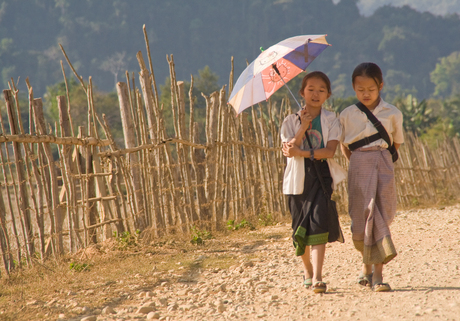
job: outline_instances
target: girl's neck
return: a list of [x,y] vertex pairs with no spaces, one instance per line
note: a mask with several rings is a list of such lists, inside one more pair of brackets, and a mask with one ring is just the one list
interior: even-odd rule
[[313,119],[320,115],[322,107],[314,107],[307,105],[306,104],[304,108],[309,112],[309,113]]

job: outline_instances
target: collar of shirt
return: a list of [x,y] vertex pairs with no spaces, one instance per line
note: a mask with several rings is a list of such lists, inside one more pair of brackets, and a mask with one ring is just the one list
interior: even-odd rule
[[379,103],[375,108],[373,112],[374,113],[375,113],[381,110],[382,109],[386,109],[390,108],[386,105],[389,105],[381,98],[380,97],[380,101]]

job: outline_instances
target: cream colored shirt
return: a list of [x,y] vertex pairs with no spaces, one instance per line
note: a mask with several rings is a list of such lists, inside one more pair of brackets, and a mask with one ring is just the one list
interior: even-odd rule
[[[372,135],[378,132],[374,125],[372,123],[367,117],[365,113],[360,110],[356,105],[352,105],[343,110],[340,116],[340,122],[342,130],[341,142],[348,147],[348,145],[359,140]],[[403,129],[403,117],[401,111],[396,107],[388,103],[381,99],[380,102],[374,110],[373,113],[382,124],[386,130],[392,143],[402,144],[404,142]],[[388,148],[388,144],[382,139],[379,139],[363,147],[379,146],[383,148]]]
[[[287,195],[297,195],[303,193],[305,176],[304,157],[298,156],[287,158],[287,163],[284,175],[283,184],[283,193]],[[325,147],[328,141],[335,140],[340,140],[341,134],[341,127],[335,113],[322,109],[320,117],[321,123],[322,137]],[[300,128],[300,119],[298,114],[291,114],[284,119],[281,129],[281,138],[283,143],[291,141]],[[346,171],[336,162],[332,158],[328,158],[327,160],[330,172],[333,179],[333,189],[344,179],[346,178]]]

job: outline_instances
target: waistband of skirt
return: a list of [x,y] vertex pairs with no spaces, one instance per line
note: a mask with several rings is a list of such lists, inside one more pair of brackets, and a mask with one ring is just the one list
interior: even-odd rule
[[379,146],[373,146],[369,147],[362,147],[355,150],[356,151],[366,152],[367,151],[377,151],[386,150],[386,148]]

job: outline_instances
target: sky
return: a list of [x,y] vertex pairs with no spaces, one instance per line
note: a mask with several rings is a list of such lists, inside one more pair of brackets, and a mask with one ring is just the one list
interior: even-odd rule
[[[414,9],[418,11],[423,12],[427,11],[432,13],[436,15],[443,15],[456,13],[460,15],[460,0],[358,0],[358,7],[362,15],[368,16],[372,15],[375,10],[382,6],[387,5],[391,5],[399,7],[401,6],[408,5]],[[334,3],[337,3],[341,0],[333,0]]]

